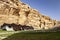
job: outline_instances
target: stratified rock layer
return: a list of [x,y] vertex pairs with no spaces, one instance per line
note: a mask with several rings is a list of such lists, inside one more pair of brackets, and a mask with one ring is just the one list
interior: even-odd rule
[[0,0],[0,25],[3,25],[5,23],[10,24],[14,23],[15,24],[26,25],[27,26],[31,26],[35,29],[33,30],[37,30],[48,29],[52,28],[58,24],[59,23],[55,20],[52,20],[49,16],[45,16],[41,14],[36,10],[32,8],[26,4],[25,4],[18,0]]

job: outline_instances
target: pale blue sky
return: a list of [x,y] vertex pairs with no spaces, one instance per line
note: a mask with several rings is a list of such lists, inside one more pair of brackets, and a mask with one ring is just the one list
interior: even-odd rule
[[60,0],[20,0],[23,2],[30,5],[31,7],[36,9],[42,14],[49,16],[53,19],[55,19],[60,20]]

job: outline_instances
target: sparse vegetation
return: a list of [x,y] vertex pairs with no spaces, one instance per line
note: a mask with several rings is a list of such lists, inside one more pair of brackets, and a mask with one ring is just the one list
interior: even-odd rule
[[[5,38],[3,40],[60,40],[60,32],[40,32],[40,31],[18,31],[19,32],[15,31],[13,32],[13,34],[11,34],[12,32],[10,31],[10,32],[7,31],[8,32],[8,35],[7,35],[8,37]],[[17,32],[17,33],[14,33],[14,32]],[[6,32],[6,31],[5,31]],[[10,35],[9,34],[10,34]],[[5,36],[6,36],[6,35]]]

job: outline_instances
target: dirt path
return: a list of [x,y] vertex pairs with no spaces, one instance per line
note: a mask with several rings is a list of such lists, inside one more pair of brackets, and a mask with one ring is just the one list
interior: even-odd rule
[[15,33],[19,33],[17,32],[0,32],[0,40],[1,40]]

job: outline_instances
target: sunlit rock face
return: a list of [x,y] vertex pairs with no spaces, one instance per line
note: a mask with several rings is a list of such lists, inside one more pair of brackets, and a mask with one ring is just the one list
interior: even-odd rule
[[32,8],[28,5],[23,3],[19,0],[0,0],[0,25],[3,25],[5,23],[10,24],[15,23],[13,24],[18,24],[22,25],[31,26],[35,29],[33,30],[38,30],[49,29],[55,26],[56,24],[57,26],[57,21],[56,20],[52,20],[49,16],[45,16],[40,13],[35,9]]

